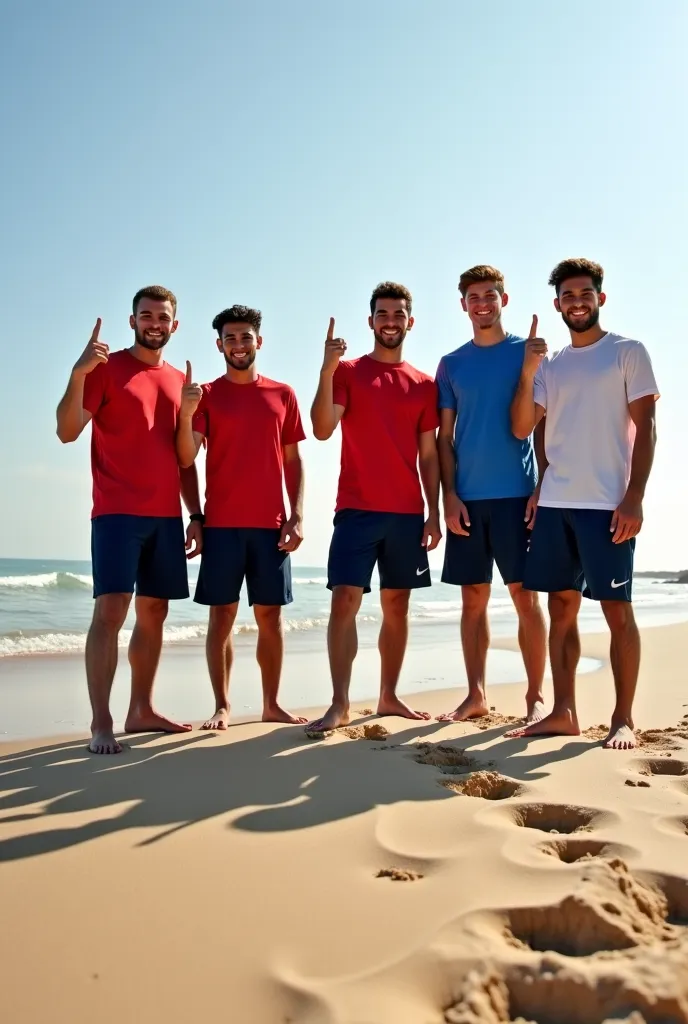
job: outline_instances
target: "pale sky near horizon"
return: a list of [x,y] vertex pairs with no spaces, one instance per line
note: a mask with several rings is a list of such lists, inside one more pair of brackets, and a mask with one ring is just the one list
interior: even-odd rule
[[[260,372],[294,385],[307,423],[330,314],[354,356],[369,350],[368,298],[378,280],[399,279],[413,291],[415,323],[404,356],[431,373],[441,357],[471,336],[455,290],[461,270],[480,261],[502,268],[511,299],[504,325],[515,333],[526,333],[534,311],[552,349],[569,338],[553,307],[548,272],[560,258],[581,254],[600,261],[606,269],[604,327],[643,340],[651,353],[662,396],[658,410],[659,444],[637,551],[637,568],[688,568],[688,496],[683,454],[688,412],[684,391],[688,368],[682,309],[688,271],[684,125],[688,94],[684,44],[688,22],[685,0],[603,0],[594,10],[536,0],[496,0],[489,8],[457,0],[352,0],[344,6],[308,0],[246,4],[216,0],[95,4],[82,0],[27,4],[4,0],[0,44],[0,233],[2,240],[0,347],[4,380],[0,556],[86,558],[89,553],[89,429],[75,445],[61,446],[55,435],[54,409],[97,316],[103,317],[102,337],[115,349],[131,344],[128,316],[132,294],[143,284],[162,283],[178,294],[180,327],[168,348],[170,362],[192,361],[196,380],[211,380],[224,370],[209,327],[215,313],[236,301],[258,306],[264,317]],[[305,541],[295,560],[299,565],[325,564],[338,471],[339,441],[303,445],[307,476]]]

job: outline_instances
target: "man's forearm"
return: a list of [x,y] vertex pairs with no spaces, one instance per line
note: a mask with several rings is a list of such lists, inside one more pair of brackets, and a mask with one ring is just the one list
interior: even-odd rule
[[446,497],[456,492],[456,472],[457,464],[454,443],[452,438],[440,434],[438,441],[438,452],[442,489],[445,496]]
[[197,470],[194,463],[185,468],[180,468],[180,489],[182,498],[189,514],[199,513],[201,509]]
[[656,444],[656,427],[654,419],[637,427],[632,456],[630,477],[627,490],[643,499],[653,463]]
[[333,397],[333,374],[321,370],[317,391],[311,409],[311,418],[314,435],[318,440],[328,440],[337,426]]
[[83,406],[83,401],[85,378],[85,374],[72,372],[65,394],[58,405],[56,414],[57,422],[57,435],[64,444],[77,439],[84,427]]
[[528,374],[522,373],[511,406],[511,424],[512,432],[517,438],[524,440],[529,437],[535,427],[536,421],[536,413],[534,397],[534,378]]
[[440,465],[439,458],[436,451],[433,455],[425,455],[419,462],[419,466],[421,479],[429,514],[436,514],[439,510],[440,474]]
[[534,449],[538,472],[538,486],[540,486],[546,469],[548,465],[545,449],[545,420],[543,419],[536,427],[534,433]]
[[189,418],[180,418],[178,422],[176,436],[176,447],[177,455],[180,466],[183,470],[192,466],[197,454],[196,446],[193,435],[192,420]]
[[290,460],[285,463],[284,470],[285,484],[290,506],[290,519],[303,519],[304,481],[303,461],[299,457]]

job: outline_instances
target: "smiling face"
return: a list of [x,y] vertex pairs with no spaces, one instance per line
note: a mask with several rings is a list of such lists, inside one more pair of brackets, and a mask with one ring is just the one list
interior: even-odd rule
[[222,353],[228,366],[240,371],[249,369],[255,361],[257,353],[262,345],[262,339],[251,324],[246,322],[230,322],[223,325],[221,337],[217,339],[218,350]]
[[394,350],[401,346],[408,332],[413,326],[414,321],[407,307],[407,300],[403,298],[376,298],[374,312],[369,318],[369,325],[373,331],[376,343],[389,350]]
[[563,280],[560,284],[557,298],[554,301],[555,309],[561,313],[562,318],[569,329],[575,333],[584,333],[597,325],[599,321],[600,309],[607,299],[603,292],[598,292],[591,276],[582,274]]
[[461,300],[462,307],[468,314],[472,324],[477,331],[486,330],[493,327],[499,323],[503,307],[508,304],[508,295],[500,290],[496,281],[485,280],[470,284]]
[[175,310],[171,301],[142,297],[138,302],[135,314],[130,315],[130,326],[134,331],[136,344],[151,351],[157,351],[165,346],[176,329],[178,324],[175,318]]

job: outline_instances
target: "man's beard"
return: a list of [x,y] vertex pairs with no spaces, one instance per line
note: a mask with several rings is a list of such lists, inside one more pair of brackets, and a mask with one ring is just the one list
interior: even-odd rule
[[501,313],[496,313],[493,317],[488,320],[486,319],[472,321],[474,328],[481,330],[489,330],[499,323]]
[[160,338],[150,340],[145,337],[145,332],[140,332],[136,328],[134,332],[136,344],[151,351],[157,351],[164,347],[168,342],[172,332],[165,334],[164,331]]
[[255,361],[257,353],[257,349],[254,349],[248,353],[248,358],[241,357],[241,358],[235,361],[233,357],[225,352],[223,353],[227,365],[230,367],[239,371],[248,369]]
[[597,325],[600,317],[599,307],[591,312],[586,320],[571,321],[562,311],[562,318],[567,327],[574,333],[584,333]]
[[392,339],[385,338],[380,334],[374,332],[374,336],[376,343],[377,343],[386,349],[392,351],[400,347],[403,343],[406,337],[407,331],[399,331],[401,332]]

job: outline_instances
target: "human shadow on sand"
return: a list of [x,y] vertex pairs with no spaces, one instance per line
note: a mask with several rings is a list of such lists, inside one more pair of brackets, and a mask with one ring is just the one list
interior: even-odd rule
[[[436,739],[440,723],[414,722],[410,728],[391,736],[388,744],[363,740],[310,741],[300,728],[278,727],[242,740],[239,726],[229,734],[196,733],[182,737],[136,737],[128,740],[128,749],[116,757],[96,757],[85,752],[83,741],[60,743],[0,756],[0,861],[11,861],[56,851],[130,829],[158,830],[154,835],[135,841],[140,846],[158,842],[178,831],[210,819],[227,816],[227,828],[258,832],[292,831],[355,816],[375,808],[400,802],[455,799],[451,793],[438,785],[434,773],[420,770],[404,745]],[[514,758],[514,777],[532,777],[549,764],[582,753],[594,744],[575,741],[557,751]],[[500,734],[500,729],[443,741],[468,750]],[[61,827],[60,816],[86,812],[90,819],[86,824]],[[18,822],[27,823],[24,833],[3,838],[4,826]],[[473,752],[477,760],[487,763],[497,755],[497,749]],[[506,740],[515,755],[528,741]]]

